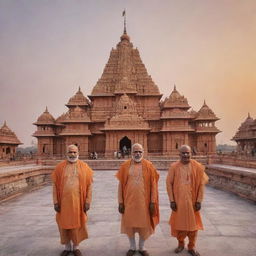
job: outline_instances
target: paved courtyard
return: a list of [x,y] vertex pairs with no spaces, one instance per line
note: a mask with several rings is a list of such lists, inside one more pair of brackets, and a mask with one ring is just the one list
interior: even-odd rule
[[[62,251],[62,247],[59,243],[59,236],[55,220],[55,214],[52,206],[51,185],[45,187],[4,202],[0,204],[0,256],[57,256]],[[256,205],[229,193],[207,187],[202,212],[205,227],[205,231],[200,231],[198,239],[197,248],[202,256],[256,256]],[[119,231],[120,227],[119,223],[120,219],[117,209],[117,182],[114,177],[115,171],[96,171],[94,179],[93,198],[93,202],[90,209],[88,226],[90,239],[82,242],[80,248],[83,254],[87,256],[124,256],[128,248],[128,241],[125,235],[121,235]],[[146,246],[151,256],[168,256],[177,255],[173,251],[176,246],[176,239],[169,236],[169,228],[168,221],[170,212],[168,199],[165,189],[165,182],[166,172],[161,172],[160,184],[159,185],[161,221],[156,230],[156,233],[147,241]],[[189,255],[185,249],[179,256]]]

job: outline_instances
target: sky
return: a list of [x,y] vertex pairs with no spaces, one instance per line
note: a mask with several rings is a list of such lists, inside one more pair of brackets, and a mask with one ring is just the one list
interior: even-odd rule
[[123,30],[123,22],[122,11],[126,9],[127,21],[127,32],[135,48],[139,50],[141,58],[153,80],[157,85],[164,98],[169,96],[175,84],[180,94],[185,96],[193,109],[199,111],[204,101],[220,119],[215,124],[222,132],[216,136],[217,144],[234,144],[231,140],[240,125],[250,113],[252,119],[256,117],[256,0],[107,0],[4,0],[0,0],[0,126],[6,121],[8,126],[13,130],[26,147],[37,141],[32,135],[36,128],[33,124],[44,111],[47,106],[50,113],[56,118],[69,109],[65,105],[71,96],[75,94],[80,86],[84,95],[90,95],[93,87],[101,76],[111,50],[120,40]]

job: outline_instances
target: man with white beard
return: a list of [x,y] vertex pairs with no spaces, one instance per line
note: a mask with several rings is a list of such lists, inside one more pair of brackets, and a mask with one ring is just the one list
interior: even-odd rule
[[60,234],[61,243],[66,246],[59,256],[67,256],[72,250],[74,256],[83,256],[79,248],[79,243],[88,237],[86,225],[87,219],[87,211],[89,210],[92,196],[92,182],[93,172],[89,166],[84,162],[78,159],[79,157],[78,147],[75,145],[69,145],[67,149],[67,159],[58,164],[52,174],[53,188],[53,198],[54,208],[56,212],[56,221],[58,225]]
[[130,247],[125,256],[133,256],[136,252],[135,232],[139,234],[138,252],[143,256],[150,256],[144,245],[145,241],[154,231],[156,226],[159,222],[158,186],[159,174],[151,162],[147,160],[143,159],[143,146],[137,143],[132,146],[132,159],[126,161],[121,165],[119,170],[116,175],[116,176],[119,181],[118,193],[119,213],[122,214],[121,227],[121,232],[127,235],[130,243]]

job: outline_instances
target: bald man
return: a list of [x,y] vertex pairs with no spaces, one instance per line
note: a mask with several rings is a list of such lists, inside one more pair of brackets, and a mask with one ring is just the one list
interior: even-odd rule
[[65,247],[59,256],[67,256],[72,251],[74,256],[83,256],[79,248],[79,243],[88,237],[86,225],[87,219],[87,211],[89,210],[92,196],[92,184],[93,172],[86,163],[78,159],[79,155],[78,147],[75,145],[69,145],[67,148],[67,160],[64,161],[58,164],[52,174],[53,188],[53,198],[54,208],[56,212],[56,220],[59,228],[61,244],[64,244]]
[[201,204],[204,193],[204,186],[208,181],[208,177],[204,171],[205,168],[197,161],[190,159],[191,155],[191,149],[188,145],[184,145],[179,148],[180,156],[180,161],[173,163],[169,169],[166,181],[166,185],[172,211],[169,222],[171,229],[171,235],[177,238],[178,242],[178,246],[175,250],[175,253],[180,253],[185,247],[184,239],[188,236],[189,241],[188,246],[188,252],[193,256],[200,256],[199,252],[195,249],[197,234],[198,230],[202,230],[203,226],[200,214]]
[[139,241],[138,252],[143,256],[150,256],[144,245],[145,241],[153,233],[156,226],[159,222],[158,188],[158,183],[159,175],[152,163],[144,159],[143,158],[143,146],[137,143],[132,146],[132,159],[126,161],[121,165],[119,170],[116,175],[119,181],[118,193],[119,213],[122,214],[121,225],[121,232],[127,235],[130,243],[130,247],[125,256],[133,256],[136,252],[135,232],[139,234]]

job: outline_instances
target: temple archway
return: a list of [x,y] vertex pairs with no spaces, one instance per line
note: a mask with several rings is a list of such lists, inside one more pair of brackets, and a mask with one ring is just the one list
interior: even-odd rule
[[[119,149],[122,153],[127,154],[129,154],[131,151],[131,140],[126,136],[122,138],[119,143]],[[127,150],[126,151],[126,152],[123,151]]]

